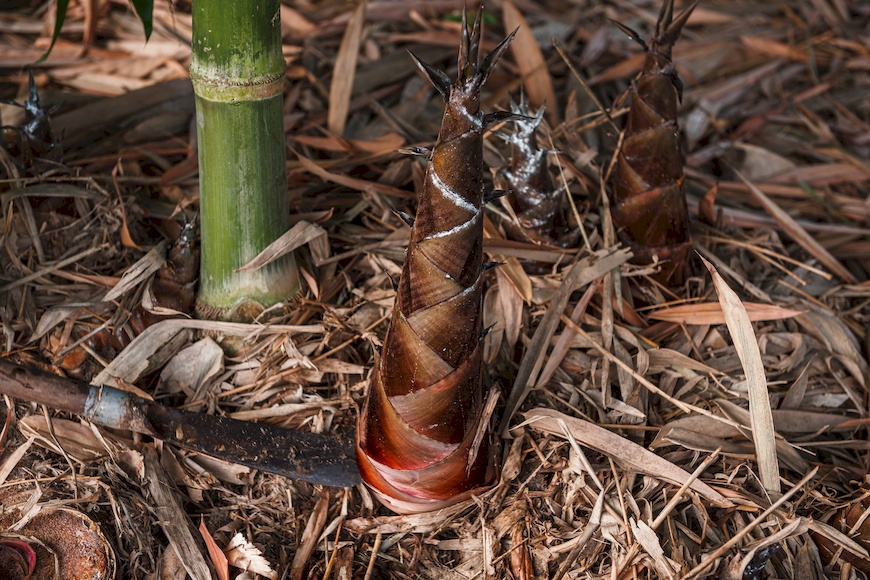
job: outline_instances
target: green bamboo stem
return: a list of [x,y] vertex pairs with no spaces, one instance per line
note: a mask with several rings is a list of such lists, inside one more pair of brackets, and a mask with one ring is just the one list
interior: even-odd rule
[[289,229],[289,201],[287,191],[283,126],[282,91],[285,69],[281,49],[280,0],[193,0],[193,50],[190,72],[195,94],[199,158],[200,208],[202,226],[201,271],[197,309],[204,317],[240,320],[256,316],[264,307],[292,297],[299,288],[298,273],[293,256],[289,255],[253,272],[234,272]]

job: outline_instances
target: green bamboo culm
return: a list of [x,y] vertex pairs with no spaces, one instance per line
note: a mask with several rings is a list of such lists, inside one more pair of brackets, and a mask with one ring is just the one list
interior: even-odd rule
[[255,317],[263,308],[293,296],[299,288],[298,272],[292,255],[287,255],[255,271],[240,273],[234,272],[289,229],[289,202],[287,189],[283,124],[283,85],[286,65],[281,54],[280,0],[194,0],[192,8],[193,21],[191,75],[195,94],[199,160],[201,222],[202,226],[200,287],[196,308],[203,317],[230,320],[245,320]]

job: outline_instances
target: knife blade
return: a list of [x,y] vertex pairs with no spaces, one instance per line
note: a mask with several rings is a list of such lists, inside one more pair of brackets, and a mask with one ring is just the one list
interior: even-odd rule
[[355,459],[355,446],[349,438],[282,428],[262,423],[258,423],[176,409],[110,386],[92,386],[78,380],[59,376],[36,369],[13,364],[0,358],[0,393],[78,414],[95,423],[106,427],[129,430],[161,439],[191,450],[256,469],[316,484],[348,488],[361,482]]

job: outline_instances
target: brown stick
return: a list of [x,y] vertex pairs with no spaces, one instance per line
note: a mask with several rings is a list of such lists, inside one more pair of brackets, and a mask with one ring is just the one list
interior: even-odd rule
[[88,384],[78,380],[56,375],[32,368],[16,365],[5,359],[0,359],[0,393],[5,394],[17,399],[47,405],[59,410],[80,414],[84,412],[86,402],[91,388]]

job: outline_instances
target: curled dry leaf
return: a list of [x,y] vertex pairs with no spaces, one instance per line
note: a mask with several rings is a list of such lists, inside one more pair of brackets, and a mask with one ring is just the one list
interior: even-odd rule
[[161,386],[172,394],[183,390],[188,397],[192,397],[208,379],[220,372],[223,368],[223,360],[224,352],[212,338],[206,337],[183,349],[172,358],[160,373]]
[[263,556],[261,551],[247,540],[241,532],[235,534],[227,546],[224,551],[225,557],[225,561],[230,565],[248,572],[262,576],[271,580],[275,580],[279,577],[277,571],[273,570],[270,564]]

